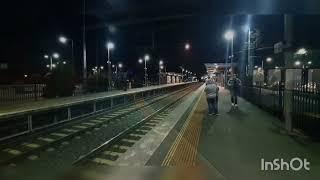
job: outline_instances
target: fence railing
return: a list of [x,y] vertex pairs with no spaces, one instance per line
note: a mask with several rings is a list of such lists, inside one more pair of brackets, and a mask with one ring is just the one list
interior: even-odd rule
[[31,133],[38,130],[46,128],[73,120],[86,117],[92,115],[97,115],[105,112],[112,109],[128,104],[133,103],[142,99],[148,98],[181,89],[189,85],[189,83],[183,83],[170,86],[160,87],[152,87],[146,90],[140,90],[131,92],[121,93],[117,95],[112,95],[105,97],[98,97],[87,100],[80,101],[54,106],[48,108],[32,110],[5,115],[0,115],[0,141],[4,140],[21,135]]
[[252,103],[264,109],[276,114],[280,116],[283,112],[284,106],[284,93],[283,89],[279,86],[270,88],[255,86],[242,86],[241,91],[241,96],[243,97]]
[[320,125],[320,91],[319,87],[320,83],[308,83],[304,85],[301,84],[291,91],[292,97],[291,95],[292,101],[292,109],[293,127],[300,129],[315,137],[316,137],[320,138],[320,129],[319,131]]
[[285,89],[280,86],[270,88],[266,87],[252,86],[243,86],[241,90],[241,96],[252,103],[264,109],[277,115],[282,119],[284,119],[284,111],[286,107],[290,107],[286,111],[290,112],[292,119],[292,128],[300,130],[309,135],[313,137],[320,138],[320,96],[319,83],[310,83],[313,85],[307,84],[303,85],[299,84],[294,89],[290,90]]
[[43,96],[45,85],[43,84],[24,84],[22,85],[0,85],[0,104],[9,104],[22,102],[27,101],[37,100],[41,98]]

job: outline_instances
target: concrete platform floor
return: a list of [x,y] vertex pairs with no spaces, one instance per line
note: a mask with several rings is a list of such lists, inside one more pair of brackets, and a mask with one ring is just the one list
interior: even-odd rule
[[[239,108],[235,110],[231,109],[230,95],[228,91],[221,89],[219,96],[219,116],[205,116],[202,122],[202,127],[198,150],[198,157],[199,163],[208,167],[208,168],[218,172],[218,177],[213,179],[248,180],[269,180],[304,179],[313,180],[320,179],[320,143],[312,142],[302,142],[287,135],[283,130],[274,124],[279,124],[280,120],[245,100],[240,97]],[[282,158],[288,161],[296,157],[303,159],[306,158],[310,163],[310,171],[305,170],[297,171],[261,171],[261,158],[267,161],[271,161],[276,158]],[[200,109],[201,113],[207,114],[207,107]],[[199,105],[207,106],[204,97]]]

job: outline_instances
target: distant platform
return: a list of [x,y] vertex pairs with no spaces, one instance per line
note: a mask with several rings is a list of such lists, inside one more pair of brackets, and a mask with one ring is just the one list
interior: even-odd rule
[[93,93],[82,95],[69,97],[65,97],[50,99],[45,99],[37,101],[23,103],[11,105],[0,107],[0,118],[5,116],[9,116],[15,114],[23,114],[24,112],[28,112],[38,110],[45,110],[53,108],[57,108],[70,105],[79,103],[87,101],[97,100],[114,96],[122,95],[126,94],[135,93],[167,87],[180,85],[186,83],[176,83],[174,84],[157,85],[139,88],[129,89],[127,91],[119,90],[97,93]]

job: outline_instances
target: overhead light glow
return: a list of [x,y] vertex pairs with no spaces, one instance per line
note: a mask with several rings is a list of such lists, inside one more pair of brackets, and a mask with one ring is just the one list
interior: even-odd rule
[[110,49],[114,49],[114,45],[115,46],[113,42],[109,41],[107,44],[107,48]]
[[66,43],[68,39],[66,37],[62,36],[60,36],[59,39],[60,42],[64,44]]
[[189,50],[191,46],[189,45],[191,44],[187,43],[185,45],[185,50]]
[[269,58],[266,58],[266,62],[272,62],[272,58],[271,57],[267,57]]
[[297,50],[296,54],[300,55],[304,55],[307,54],[307,50],[305,48],[301,48]]
[[228,30],[225,34],[225,39],[228,40],[232,40],[234,38],[235,34],[233,30]]
[[57,53],[53,53],[52,57],[53,55],[53,58],[57,59],[61,56]]
[[146,61],[150,60],[150,57],[147,53],[144,57],[144,58]]

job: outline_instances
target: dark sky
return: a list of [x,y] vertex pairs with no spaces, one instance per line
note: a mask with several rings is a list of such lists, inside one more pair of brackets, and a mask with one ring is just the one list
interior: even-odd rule
[[[176,1],[174,2],[166,0],[160,1],[114,0],[87,0],[86,19],[88,29],[87,35],[88,64],[90,68],[96,64],[105,65],[106,59],[105,43],[109,40],[116,42],[116,48],[112,54],[113,61],[121,61],[134,72],[139,71],[141,67],[136,63],[138,58],[146,52],[150,53],[152,42],[152,32],[154,32],[155,42],[155,55],[165,59],[168,65],[168,70],[177,72],[178,66],[182,65],[195,72],[200,72],[204,70],[202,63],[210,61],[223,61],[225,50],[225,42],[222,36],[232,20],[234,29],[238,29],[235,41],[236,45],[236,51],[243,39],[242,25],[246,23],[247,13],[256,13],[260,15],[254,15],[251,23],[255,28],[259,28],[263,35],[263,45],[271,46],[276,42],[282,40],[283,30],[282,11],[302,11],[309,9],[311,13],[319,12],[311,3],[300,4],[296,1],[289,1],[284,5],[273,0],[266,3],[245,0],[237,1],[228,0],[223,3],[216,1],[204,1],[200,3],[195,0]],[[13,1],[2,3],[1,7],[0,62],[8,62],[14,74],[33,73],[42,73],[46,71],[43,54],[47,53],[58,52],[66,59],[70,59],[70,48],[57,43],[57,37],[62,34],[75,40],[76,69],[80,69],[82,58],[81,49],[82,41],[81,37],[83,4],[81,0],[71,0],[67,1],[57,0],[39,1],[35,0],[21,2]],[[296,17],[296,24],[295,28],[301,43],[313,44],[314,40],[310,35],[319,32],[318,16],[300,16]],[[185,42],[191,42],[192,50],[186,53],[183,48]],[[116,31],[112,34],[105,24],[115,24]],[[157,65],[157,60],[152,58],[153,67]],[[232,2],[229,8],[225,3]],[[292,5],[299,7],[295,9]]]

